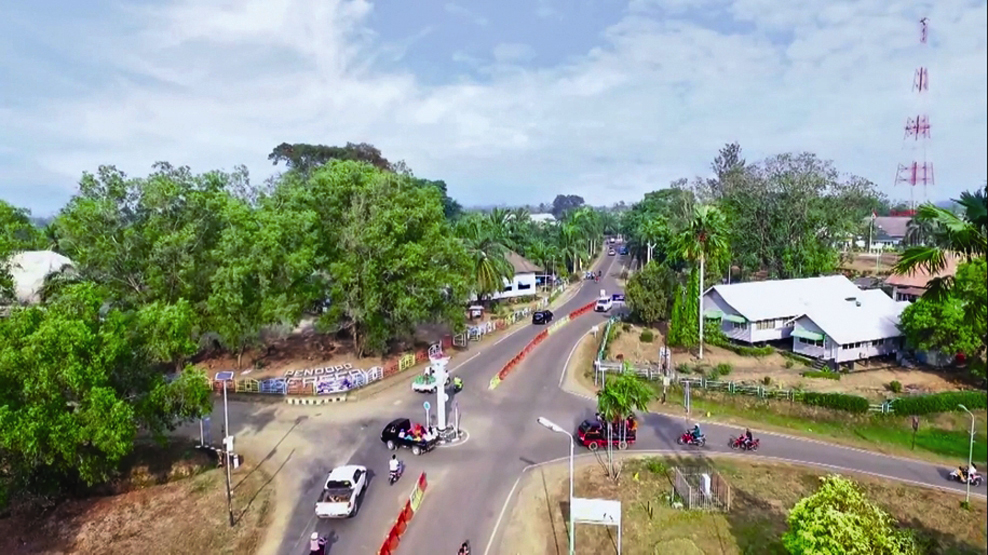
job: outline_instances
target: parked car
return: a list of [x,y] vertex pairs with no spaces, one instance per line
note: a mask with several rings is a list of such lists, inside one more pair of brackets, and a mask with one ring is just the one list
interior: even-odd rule
[[438,437],[434,435],[427,433],[420,435],[415,434],[414,426],[408,418],[398,418],[386,425],[381,434],[381,439],[386,445],[389,450],[395,450],[399,448],[407,448],[411,450],[413,455],[419,455],[425,452],[431,451],[438,443]]
[[613,249],[609,249],[608,254],[610,256],[614,256],[616,253],[616,251],[612,248]]
[[318,518],[347,518],[356,514],[359,497],[364,492],[367,482],[367,468],[357,465],[347,465],[336,468],[329,473],[326,482],[315,507],[315,513]]
[[541,325],[550,323],[553,319],[553,313],[548,310],[541,310],[533,313],[532,316],[532,323],[535,325]]

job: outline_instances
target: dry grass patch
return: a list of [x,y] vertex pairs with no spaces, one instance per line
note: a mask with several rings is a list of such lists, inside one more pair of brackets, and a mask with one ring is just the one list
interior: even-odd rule
[[[779,539],[786,528],[785,520],[788,511],[800,498],[815,491],[823,472],[806,467],[757,463],[741,459],[724,457],[702,462],[721,473],[732,484],[732,510],[728,513],[692,513],[672,508],[670,501],[671,485],[665,469],[677,464],[697,465],[698,460],[678,461],[666,458],[626,459],[619,483],[607,479],[599,465],[591,463],[578,467],[576,496],[618,499],[622,502],[623,552],[629,554],[675,553],[681,555],[785,554]],[[983,501],[977,500],[969,511],[960,507],[960,498],[955,494],[852,475],[871,499],[889,511],[903,525],[917,531],[928,545],[936,546],[928,553],[985,553],[987,509]],[[564,464],[534,472],[525,479],[504,535],[506,541],[498,552],[507,555],[564,554],[567,546],[566,507],[568,491],[568,474]],[[577,552],[599,554],[616,553],[616,530],[580,524],[576,532]]]
[[881,253],[880,255],[868,253],[854,253],[849,260],[842,262],[840,266],[842,269],[865,275],[887,275],[891,273],[891,269],[899,261],[899,255],[896,253]]

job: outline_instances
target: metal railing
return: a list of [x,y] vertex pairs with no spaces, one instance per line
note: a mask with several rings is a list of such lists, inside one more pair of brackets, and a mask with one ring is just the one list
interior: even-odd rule
[[[731,489],[729,483],[718,473],[710,469],[691,469],[674,467],[673,472],[673,487],[677,498],[681,500],[685,509],[690,510],[698,510],[729,511],[731,506]],[[709,490],[703,485],[709,479]]]

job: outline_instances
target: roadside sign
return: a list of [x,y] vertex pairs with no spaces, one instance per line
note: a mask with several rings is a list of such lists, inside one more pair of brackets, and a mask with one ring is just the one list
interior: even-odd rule
[[423,406],[424,410],[428,411],[431,409],[431,405],[428,401],[424,401],[426,402],[423,402]]

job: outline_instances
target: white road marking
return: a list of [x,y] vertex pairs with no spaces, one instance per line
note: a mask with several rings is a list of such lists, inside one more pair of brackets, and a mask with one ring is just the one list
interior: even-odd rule
[[401,399],[397,399],[393,404],[394,406],[398,406],[402,404],[405,401]]
[[[583,339],[582,335],[579,340],[575,343],[573,347],[569,353],[563,366],[558,385],[561,389],[563,384],[569,365],[571,359],[575,352],[579,346]],[[582,334],[585,336],[589,331]]]

